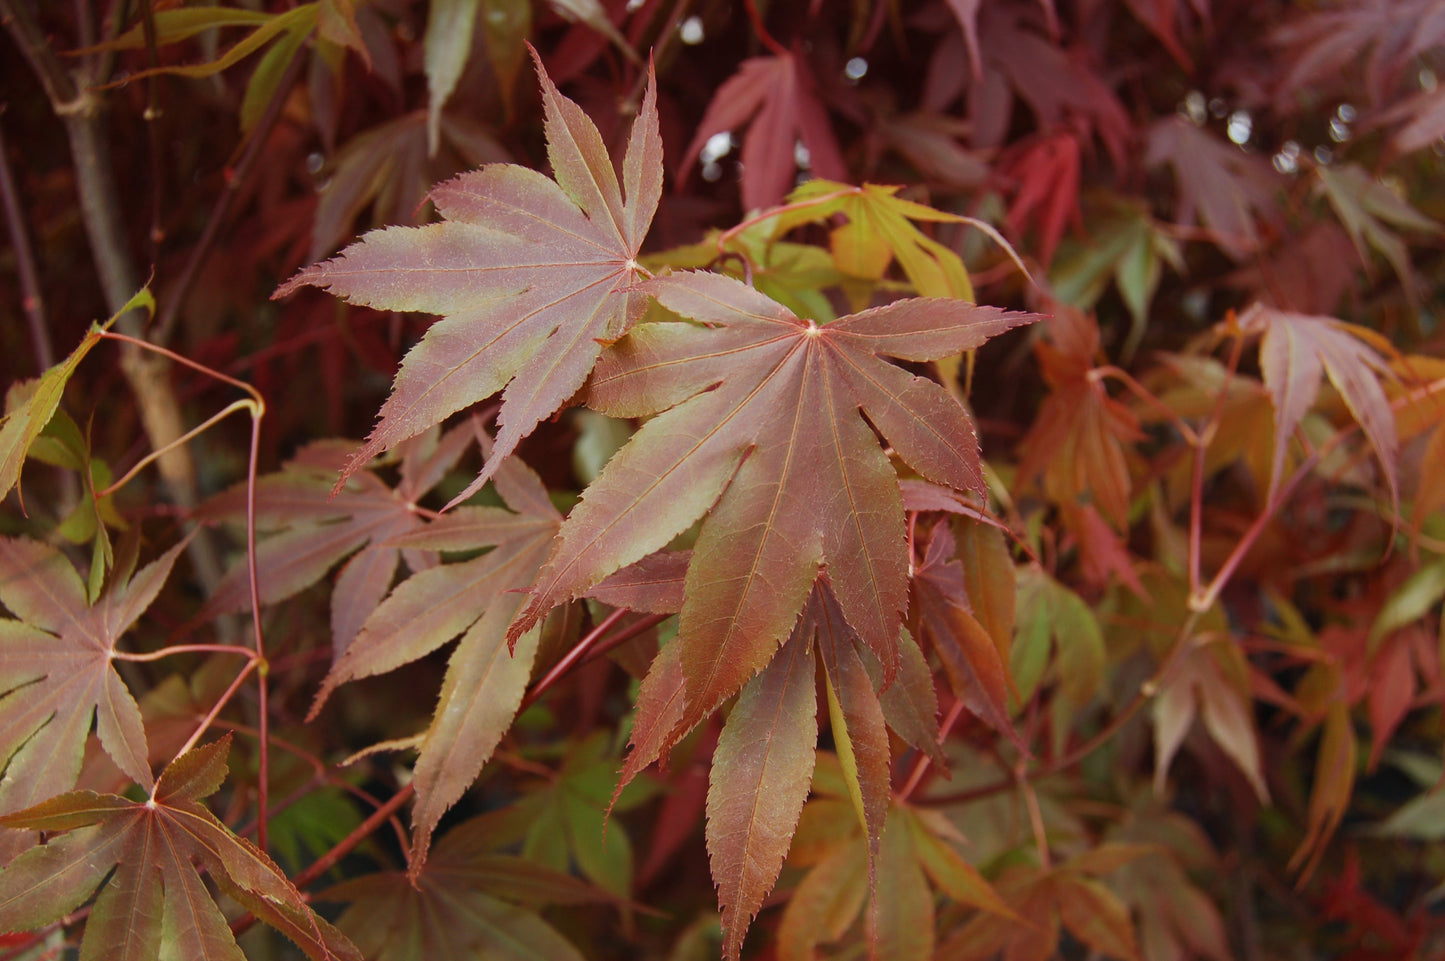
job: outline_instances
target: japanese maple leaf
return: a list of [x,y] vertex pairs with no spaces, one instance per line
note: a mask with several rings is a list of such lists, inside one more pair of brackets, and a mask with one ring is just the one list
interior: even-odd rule
[[907,595],[907,562],[903,511],[897,478],[869,423],[924,477],[957,490],[982,490],[976,435],[967,411],[940,386],[888,363],[882,355],[918,362],[977,348],[990,336],[1038,318],[953,300],[910,299],[843,318],[824,327],[802,320],[758,292],[723,275],[692,273],[660,278],[646,287],[666,308],[703,322],[643,324],[604,356],[591,382],[586,403],[611,416],[656,415],[611,459],[564,523],[529,603],[508,632],[516,638],[556,604],[585,591],[615,570],[654,551],[707,512],[694,547],[676,645],[686,691],[685,726],[704,716],[766,664],[792,629],[824,564],[846,621],[892,676],[899,661],[898,637]]
[[423,736],[412,780],[418,797],[412,817],[416,839],[413,849],[413,870],[425,862],[430,836],[441,816],[473,782],[513,720],[530,674],[540,632],[530,631],[510,651],[504,641],[506,628],[527,596],[521,592],[533,582],[562,520],[538,477],[518,459],[503,462],[493,477],[497,490],[517,514],[499,507],[464,507],[392,541],[386,548],[461,551],[494,548],[480,557],[421,570],[402,582],[368,614],[356,637],[328,674],[310,714],[314,718],[335,688],[348,681],[387,672],[422,657],[461,634],[462,638],[449,662],[432,725]]
[[1210,645],[1206,636],[1194,640],[1181,656],[1178,667],[1161,686],[1153,707],[1155,727],[1156,791],[1162,795],[1168,768],[1197,715],[1213,740],[1236,765],[1263,802],[1267,803],[1269,799],[1253,717],[1253,707],[1248,688],[1248,668],[1238,650],[1224,638]]
[[[75,787],[93,720],[102,747],[125,775],[148,790],[154,784],[140,709],[111,662],[119,639],[156,598],[184,544],[175,547],[131,577],[117,577],[93,605],[87,603],[85,585],[68,560],[57,549],[31,540],[0,538],[0,600],[20,620],[0,619],[0,689],[6,692],[0,703],[0,762],[5,764],[5,776],[0,782],[0,811],[17,811]],[[0,847],[10,847],[11,835]]]
[[63,795],[0,819],[0,826],[65,833],[21,855],[0,871],[0,931],[33,930],[65,917],[101,888],[86,924],[80,952],[81,958],[177,958],[230,961],[243,957],[226,920],[197,871],[197,863],[229,895],[259,918],[290,937],[313,961],[361,961],[361,953],[341,934],[312,912],[301,894],[266,853],[231,832],[199,802],[219,788],[227,772],[228,737],[184,754],[170,765],[155,784],[153,797],[139,802],[115,795],[81,791]]
[[1128,906],[1094,875],[1110,873],[1152,850],[1142,845],[1105,843],[1053,868],[1041,868],[1019,863],[1006,868],[995,882],[1000,897],[1023,920],[996,913],[979,913],[950,935],[939,947],[937,956],[966,961],[983,961],[1000,955],[1012,959],[1047,959],[1057,955],[1062,928],[1099,956],[1134,961],[1141,958]]
[[1275,196],[1282,183],[1269,164],[1179,117],[1159,120],[1149,131],[1146,161],[1149,165],[1169,164],[1173,168],[1178,187],[1174,218],[1178,223],[1191,224],[1200,218],[1218,247],[1235,260],[1242,260],[1261,246],[1260,221],[1275,219],[1278,207]]
[[[357,473],[345,480],[339,494],[330,488],[350,446],[346,441],[320,441],[303,448],[279,473],[258,479],[255,500],[256,529],[274,533],[258,541],[256,555],[261,603],[272,604],[292,596],[323,579],[329,569],[352,554],[338,575],[330,603],[334,656],[343,655],[364,621],[392,584],[402,553],[393,540],[425,523],[416,503],[437,484],[471,443],[470,429],[460,425],[438,439],[431,435],[408,440],[403,451],[400,481],[394,489],[369,470]],[[226,574],[209,599],[202,618],[245,608],[250,602],[248,571],[243,559]],[[211,500],[197,513],[200,517],[239,520],[245,518],[246,491],[242,484]],[[414,553],[407,559],[414,569],[430,565],[422,555]]]
[[1019,190],[1005,218],[1021,232],[1030,221],[1036,224],[1039,235],[1039,260],[1046,265],[1050,263],[1067,224],[1071,221],[1075,227],[1082,227],[1079,197],[1081,154],[1079,140],[1072,133],[1064,132],[1036,140],[1014,158],[1006,173],[1019,182]]
[[[979,909],[1022,923],[989,884],[958,852],[953,845],[962,839],[957,829],[941,811],[915,807],[887,798],[887,827],[879,854],[879,871],[886,883],[871,886],[872,905],[866,918],[871,957],[894,959],[932,959],[935,925],[935,889],[957,904]],[[818,944],[839,940],[861,911],[870,888],[859,837],[840,823],[850,818],[840,763],[829,754],[819,751],[812,798],[802,814],[811,836],[809,845],[797,845],[789,852],[789,865],[808,870],[788,902],[777,935],[777,953],[781,961],[802,961],[819,957]]]
[[352,938],[370,961],[470,961],[479,957],[544,958],[554,961],[583,961],[580,952],[535,911],[550,904],[575,905],[617,901],[615,897],[575,877],[517,857],[495,853],[493,824],[483,815],[450,830],[441,838],[423,870],[413,876],[396,870],[352,878],[319,894],[319,900],[351,902],[336,924]]
[[926,640],[941,662],[953,690],[971,712],[993,728],[1009,737],[1022,751],[1028,749],[1008,714],[1009,674],[1006,662],[1008,637],[995,639],[975,616],[965,582],[964,569],[955,557],[956,543],[947,523],[940,523],[933,531],[922,564],[917,566],[911,583],[912,599],[910,617],[920,638]]
[[1052,345],[1041,341],[1034,346],[1050,391],[1028,435],[1021,444],[1023,455],[1018,477],[1027,480],[1042,472],[1044,488],[1051,498],[1063,504],[1088,497],[1118,529],[1127,527],[1131,485],[1124,444],[1140,438],[1138,419],[1128,406],[1110,396],[1099,378],[1092,375],[1100,337],[1097,324],[1079,310],[1059,306],[1051,326]]
[[1261,334],[1260,363],[1263,379],[1275,406],[1275,435],[1270,486],[1271,499],[1281,480],[1283,462],[1297,426],[1314,403],[1324,377],[1328,376],[1375,451],[1394,504],[1398,501],[1398,440],[1395,419],[1379,375],[1388,372],[1388,365],[1371,344],[1389,345],[1371,331],[1328,317],[1297,314],[1255,304],[1238,317],[1239,326],[1248,333]]
[[429,196],[445,220],[419,228],[392,227],[372,232],[331,260],[305,269],[276,292],[277,298],[308,284],[321,287],[358,304],[393,310],[421,311],[443,315],[405,357],[375,429],[341,472],[342,482],[380,452],[504,388],[496,446],[477,479],[451,502],[457,504],[484,485],[500,462],[543,419],[555,412],[581,387],[605,343],[618,339],[639,316],[647,299],[632,287],[642,274],[636,259],[660,196],[663,171],[654,82],[649,84],[623,163],[624,194],[599,132],[589,118],[551,82],[534,51],[543,93],[548,152],[556,181],[518,165],[491,164],[436,186]]
[[738,130],[751,122],[741,150],[743,208],[753,210],[775,205],[793,187],[797,168],[795,145],[800,142],[808,152],[810,166],[822,179],[846,180],[847,170],[807,63],[794,52],[779,55],[749,59],[716,91],[678,168],[678,184],[683,185],[704,144],[716,134]]

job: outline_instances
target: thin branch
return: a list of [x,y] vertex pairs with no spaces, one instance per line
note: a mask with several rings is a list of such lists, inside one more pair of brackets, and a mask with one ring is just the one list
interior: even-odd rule
[[15,253],[17,271],[22,297],[22,309],[26,319],[39,368],[43,372],[54,365],[55,357],[46,321],[44,302],[35,261],[16,184],[13,177],[2,129],[0,129],[0,197],[3,203],[12,249]]
[[181,308],[211,253],[221,228],[225,224],[231,205],[252,171],[269,138],[269,134],[281,116],[283,106],[299,74],[304,58],[298,54],[288,65],[246,145],[240,159],[233,169],[226,171],[222,188],[200,237],[192,247],[190,255],[174,286],[163,300],[157,322],[156,339],[158,343],[169,343],[178,322]]
[[[148,235],[150,258],[153,268],[158,259],[159,245],[164,236],[161,225],[162,207],[162,156],[159,122],[161,115],[158,97],[158,77],[152,72],[147,79],[147,105],[143,114],[147,129],[152,181],[151,214],[151,223]],[[147,52],[148,66],[153,72],[158,67],[157,35],[151,0],[140,0],[141,18]]]
[[[931,756],[924,754],[919,757],[903,787],[899,791],[897,797],[900,802],[907,801],[920,785],[931,764]],[[954,702],[940,727],[937,742],[940,746],[944,743],[953,727],[961,716],[965,706],[963,700],[959,697]]]
[[585,636],[540,679],[526,695],[519,706],[518,713],[524,710],[535,702],[582,659],[598,640],[611,630],[629,611],[625,608],[620,608],[615,610]]
[[227,653],[236,654],[255,659],[255,653],[252,649],[233,645],[217,644],[183,644],[169,646],[156,651],[144,653],[134,653],[118,651],[112,651],[110,657],[114,660],[137,662],[149,662],[184,653]]
[[779,57],[789,57],[789,52],[768,30],[755,0],[745,0],[745,6],[750,22],[757,37],[770,52]]

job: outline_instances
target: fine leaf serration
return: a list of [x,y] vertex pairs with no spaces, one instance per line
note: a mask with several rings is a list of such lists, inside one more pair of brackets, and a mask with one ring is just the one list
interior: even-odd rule
[[495,448],[476,480],[451,503],[460,502],[484,485],[497,466],[538,423],[561,408],[584,383],[605,343],[615,341],[638,319],[647,298],[632,288],[644,275],[636,259],[661,195],[663,172],[655,84],[652,78],[628,143],[621,185],[596,125],[552,83],[534,50],[543,95],[548,152],[555,180],[516,164],[490,164],[436,186],[428,196],[445,220],[419,228],[391,227],[372,232],[331,260],[307,268],[277,290],[278,298],[306,285],[321,287],[354,303],[382,309],[425,312],[443,315],[404,359],[375,429],[342,471],[342,482],[376,455],[471,405],[503,390]]

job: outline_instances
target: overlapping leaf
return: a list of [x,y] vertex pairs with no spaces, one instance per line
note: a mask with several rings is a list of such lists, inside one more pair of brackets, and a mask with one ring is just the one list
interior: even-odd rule
[[1268,164],[1182,118],[1161,119],[1149,130],[1146,160],[1150,165],[1169,164],[1174,170],[1178,188],[1174,218],[1185,225],[1202,220],[1216,246],[1238,261],[1258,249],[1261,242],[1260,223],[1276,216],[1275,194],[1281,181]]
[[1106,874],[1146,853],[1140,846],[1104,844],[1051,869],[1019,864],[1005,870],[997,882],[998,893],[1023,920],[982,912],[949,936],[939,948],[938,956],[965,961],[983,961],[1001,954],[1012,961],[1046,961],[1057,956],[1062,928],[1098,955],[1123,961],[1137,961],[1141,957],[1128,908],[1113,891],[1091,875]]
[[939,386],[891,365],[881,354],[919,361],[975,348],[990,336],[1036,318],[949,300],[910,300],[855,314],[823,327],[807,322],[742,284],[717,274],[683,274],[654,281],[648,288],[666,307],[704,322],[644,324],[603,358],[586,397],[590,406],[620,417],[658,413],[615,455],[569,516],[527,606],[510,630],[514,638],[561,600],[579,595],[608,574],[664,545],[706,512],[688,572],[675,658],[686,688],[681,725],[688,728],[767,664],[797,619],[824,564],[844,617],[892,677],[899,663],[898,638],[907,591],[904,521],[898,481],[867,423],[878,429],[900,456],[925,476],[957,490],[981,490],[977,444],[967,412]]
[[417,311],[444,315],[406,356],[374,430],[342,471],[343,481],[380,452],[504,388],[496,447],[476,481],[455,500],[460,501],[484,485],[502,459],[544,418],[555,412],[581,387],[605,343],[619,338],[642,312],[646,298],[631,287],[642,276],[636,258],[660,196],[663,175],[654,83],[650,84],[628,145],[621,186],[601,137],[592,121],[553,85],[538,59],[553,180],[521,166],[493,164],[436,186],[430,195],[445,221],[419,228],[394,227],[372,232],[331,260],[305,269],[276,292],[278,298],[308,284],[321,287],[354,302],[383,309]]
[[500,494],[518,513],[495,507],[460,508],[426,527],[410,531],[385,545],[385,549],[464,550],[493,549],[471,560],[444,564],[415,573],[369,611],[356,637],[327,676],[311,712],[313,718],[336,687],[350,680],[384,673],[422,657],[459,635],[463,636],[449,663],[432,725],[423,737],[413,779],[418,798],[412,816],[415,833],[414,868],[425,860],[429,838],[441,816],[471,784],[512,722],[531,672],[539,631],[530,631],[510,651],[503,637],[548,551],[561,520],[538,477],[516,459],[504,463],[493,477]]
[[337,922],[370,961],[470,961],[478,957],[559,961],[581,961],[582,954],[534,910],[549,904],[575,905],[612,901],[613,897],[570,875],[494,850],[492,825],[487,818],[477,818],[449,830],[438,843],[423,869],[412,875],[398,871],[357,876],[321,893],[321,900],[350,902]]
[[678,180],[685,183],[689,170],[709,138],[720,133],[735,131],[752,121],[741,148],[743,208],[753,210],[775,205],[792,188],[796,173],[795,145],[801,142],[808,152],[812,169],[821,177],[831,180],[846,179],[846,169],[808,63],[794,51],[776,56],[759,57],[743,61],[737,72],[718,88],[678,168]]
[[1128,406],[1110,396],[1101,380],[1091,375],[1099,348],[1099,332],[1094,320],[1071,308],[1057,310],[1051,328],[1054,345],[1038,342],[1035,348],[1051,391],[1022,445],[1023,457],[1018,476],[1027,480],[1042,472],[1044,488],[1050,497],[1061,503],[1088,499],[1097,505],[1103,515],[1121,530],[1127,524],[1131,485],[1124,444],[1139,438],[1138,418]]
[[1275,406],[1275,433],[1270,488],[1272,493],[1281,482],[1283,461],[1297,426],[1314,403],[1324,377],[1328,376],[1373,447],[1394,504],[1398,499],[1398,440],[1394,415],[1379,376],[1389,368],[1373,345],[1386,342],[1371,332],[1331,318],[1290,313],[1255,304],[1239,316],[1239,326],[1248,333],[1261,335],[1260,362],[1264,381]]
[[1248,687],[1248,670],[1239,651],[1225,641],[1207,644],[1208,638],[1200,638],[1185,652],[1169,675],[1153,704],[1153,715],[1155,724],[1156,790],[1162,792],[1168,767],[1196,717],[1202,721],[1210,736],[1243,773],[1263,803],[1269,800],[1252,713],[1252,702]]
[[[946,522],[938,525],[932,534],[922,564],[916,568],[912,582],[911,618],[916,622],[916,631],[937,655],[956,695],[964,702],[970,712],[1026,750],[1008,712],[1009,678],[1007,659],[1010,636],[993,636],[974,614],[969,593],[965,587],[965,570],[955,558],[955,540]],[[1002,563],[1011,574],[1013,568],[1005,552]],[[1008,611],[1011,629],[1012,609]]]
[[865,184],[860,187],[819,179],[800,186],[788,196],[790,209],[773,220],[775,234],[781,234],[801,224],[825,222],[842,213],[849,222],[832,230],[830,245],[837,268],[855,277],[876,280],[882,278],[895,258],[913,288],[924,297],[953,297],[972,301],[975,295],[966,268],[956,252],[921,232],[913,222],[962,223],[964,218],[898,197],[899,187]]
[[310,910],[301,894],[264,852],[231,832],[199,802],[219,788],[226,775],[229,738],[193,750],[175,761],[155,784],[153,797],[141,803],[111,794],[75,791],[0,819],[3,827],[66,833],[21,855],[0,872],[0,931],[30,930],[60,919],[78,907],[104,882],[88,919],[80,951],[81,959],[183,958],[198,961],[240,961],[243,957],[226,920],[197,871],[194,861],[226,892],[262,920],[289,936],[314,961],[361,961],[362,955],[346,938]]
[[[29,807],[75,786],[93,720],[102,747],[126,777],[149,789],[153,783],[140,709],[111,662],[118,640],[155,599],[184,545],[178,545],[128,579],[113,583],[93,606],[87,603],[85,586],[65,556],[50,546],[25,539],[0,539],[0,600],[20,620],[0,619],[0,710],[0,762],[7,762],[0,786],[0,812]],[[11,851],[20,839],[14,834],[5,840]]]
[[[352,475],[334,497],[330,489],[351,445],[343,441],[321,441],[304,448],[280,473],[260,478],[255,486],[256,529],[273,533],[258,542],[256,553],[260,599],[264,605],[279,602],[318,582],[340,560],[354,554],[341,570],[332,594],[331,613],[334,655],[339,658],[353,641],[363,621],[391,587],[402,553],[394,541],[425,523],[416,503],[441,480],[470,444],[470,430],[459,426],[438,439],[433,434],[412,440],[403,451],[400,482],[394,490],[370,470]],[[248,571],[243,558],[228,573],[212,594],[203,613],[207,617],[242,609],[250,603]],[[246,492],[243,484],[211,500],[197,515],[240,522],[245,518]],[[413,553],[410,564],[424,566],[423,558]]]
[[[924,961],[934,957],[935,890],[960,905],[966,905],[1020,923],[1020,919],[955,846],[962,838],[942,812],[890,800],[878,855],[878,884],[872,888],[873,906],[865,918],[873,954],[894,961]],[[871,890],[865,864],[868,847],[848,809],[846,776],[834,756],[820,752],[813,784],[814,797],[805,807],[788,864],[807,870],[785,909],[777,937],[778,954],[782,961],[811,961],[819,956],[818,945],[839,940],[857,921]]]

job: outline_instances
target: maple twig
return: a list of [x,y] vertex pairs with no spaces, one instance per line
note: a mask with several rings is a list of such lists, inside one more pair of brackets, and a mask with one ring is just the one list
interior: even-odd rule
[[252,671],[258,668],[261,659],[253,656],[219,698],[188,739],[174,755],[178,758],[189,752],[212,725],[222,709],[226,706]]
[[233,168],[228,165],[223,174],[222,188],[200,237],[195,243],[176,283],[162,304],[157,323],[157,341],[168,342],[178,321],[181,307],[211,252],[232,203],[250,174],[272,130],[282,114],[282,109],[299,74],[304,58],[298,55],[293,58],[282,75],[270,100],[247,141],[239,160]]
[[[272,736],[271,743],[307,763],[313,770],[313,784],[328,784],[339,788],[351,794],[373,809],[380,809],[384,804],[370,793],[332,772],[327,764],[318,756],[282,738]],[[409,849],[409,837],[398,819],[392,817],[391,824],[396,833],[401,850],[406,853]],[[259,739],[259,729],[240,723],[227,723],[228,729]],[[260,820],[254,820],[235,831],[239,835],[248,835],[259,830]],[[271,807],[272,815],[295,802],[294,795]],[[307,789],[303,788],[295,792],[303,797]]]
[[[415,793],[414,784],[408,783],[328,852],[291,880],[296,889],[304,888],[322,876],[370,835],[382,824],[390,820]],[[249,912],[234,920],[230,925],[233,936],[240,936],[256,922],[257,918]]]
[[184,644],[169,646],[153,652],[143,653],[133,653],[113,650],[110,655],[111,659],[134,662],[151,662],[173,655],[187,653],[232,653],[246,656],[255,660],[256,653],[250,648],[235,645],[217,644]]
[[147,466],[164,456],[172,449],[187,442],[236,411],[245,410],[255,413],[255,402],[249,399],[234,402],[194,428],[186,432],[162,448],[153,451],[142,458],[123,475],[102,491],[96,492],[95,498],[99,499],[109,495],[123,487]]
[[836,191],[803,201],[799,201],[768,209],[744,220],[719,234],[716,240],[716,250],[719,259],[731,253],[725,249],[726,244],[739,234],[750,227],[782,214],[818,206],[839,198],[861,193],[861,188],[850,187],[846,189]]
[[754,31],[758,38],[768,50],[778,57],[789,57],[789,51],[768,31],[755,0],[745,0],[745,8]]
[[293,879],[293,884],[298,888],[303,888],[319,878],[383,824],[394,816],[411,798],[415,792],[414,783],[408,783],[377,809],[344,839],[336,844],[333,848]]
[[1107,378],[1113,378],[1148,406],[1161,414],[1181,435],[1187,444],[1193,446],[1199,443],[1199,435],[1184,420],[1130,374],[1125,370],[1114,365],[1105,365],[1091,369],[1086,378],[1095,382]]
[[[159,121],[161,114],[158,96],[158,77],[152,72],[147,76],[147,104],[142,114],[147,130],[152,182],[151,211],[151,224],[148,232],[152,269],[158,260],[159,246],[164,234],[161,224],[162,210],[162,170],[163,156],[161,147]],[[149,71],[155,71],[158,65],[157,37],[154,13],[151,0],[140,0],[141,21],[147,53]]]
[[[896,796],[900,803],[908,800],[921,783],[925,774],[931,765],[932,757],[926,753],[919,756],[907,780]],[[937,743],[941,746],[946,740],[954,725],[961,716],[965,706],[962,698],[956,698],[940,727]]]
[[2,129],[0,129],[0,198],[2,198],[21,291],[21,304],[26,320],[39,369],[43,373],[55,364],[54,353],[46,322],[43,294],[40,287],[37,268],[9,159]]
[[582,665],[588,664],[624,643],[646,632],[674,615],[669,613],[649,615],[618,631],[605,639],[595,643],[581,662]]
[[1241,359],[1244,340],[1243,336],[1235,333],[1225,376],[1208,419],[1193,439],[1193,462],[1191,480],[1190,521],[1188,544],[1188,575],[1191,598],[1199,592],[1202,582],[1201,563],[1205,464],[1207,448],[1211,444],[1222,418],[1223,409],[1230,385]]
[[629,612],[627,608],[617,608],[585,636],[538,681],[523,699],[518,708],[518,714],[533,704],[564,675],[570,671],[595,643]]
[[[267,845],[267,805],[269,794],[269,699],[266,679],[269,674],[260,611],[259,577],[256,556],[256,518],[255,503],[261,420],[265,413],[265,400],[254,387],[159,345],[118,333],[103,331],[100,336],[129,344],[140,350],[153,352],[244,391],[251,399],[236,402],[196,430],[184,435],[183,441],[239,406],[248,407],[252,418],[247,468],[245,537],[249,594],[252,608],[252,621],[255,656],[221,701],[227,701],[241,680],[254,668],[258,675],[258,725],[260,736],[258,751],[258,845],[264,850]],[[177,756],[190,749],[204,730],[203,725]],[[207,726],[220,708],[219,703],[206,722]]]

